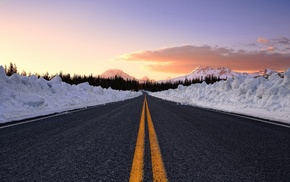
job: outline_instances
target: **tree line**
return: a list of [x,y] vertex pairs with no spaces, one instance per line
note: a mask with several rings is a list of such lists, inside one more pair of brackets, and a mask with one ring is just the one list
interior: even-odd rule
[[[77,84],[81,83],[86,82],[93,86],[100,86],[103,88],[110,88],[118,90],[132,90],[136,91],[141,90],[146,90],[154,92],[159,91],[170,89],[176,89],[180,84],[186,86],[197,83],[202,83],[204,80],[207,84],[211,84],[218,81],[223,80],[213,75],[210,75],[204,78],[192,79],[187,79],[187,78],[183,81],[178,81],[174,82],[168,81],[160,83],[159,82],[155,82],[148,80],[141,84],[138,80],[132,79],[126,79],[126,80],[121,77],[117,76],[110,78],[104,78],[99,76],[95,77],[91,74],[89,76],[83,75],[78,75],[76,74],[72,75],[68,73],[64,73],[60,72],[57,74],[51,75],[47,72],[41,75],[39,74],[34,74],[35,76],[44,78],[46,80],[50,80],[57,75],[61,78],[63,82],[70,84]],[[5,65],[4,68],[6,75],[9,76],[13,75],[15,73],[19,74],[23,76],[30,76],[33,74],[29,73],[27,74],[24,70],[20,73],[18,72],[16,64],[10,63],[9,67]]]

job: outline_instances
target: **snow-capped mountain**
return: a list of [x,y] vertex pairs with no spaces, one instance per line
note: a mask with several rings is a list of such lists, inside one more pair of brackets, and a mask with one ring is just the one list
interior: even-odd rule
[[126,80],[132,80],[136,78],[126,73],[121,70],[117,69],[110,69],[106,71],[101,74],[100,76],[104,78],[114,78],[116,76],[121,77]]
[[[221,79],[225,79],[230,78],[236,76],[242,76],[257,77],[261,76],[266,77],[268,77],[273,74],[278,72],[275,71],[270,69],[264,69],[260,71],[253,73],[244,73],[232,71],[230,68],[221,67],[217,68],[209,67],[203,67],[199,66],[190,73],[186,74],[186,75],[174,78],[169,78],[165,80],[162,80],[158,81],[159,83],[171,81],[171,82],[184,81],[187,79],[189,80],[193,80],[197,79],[201,80],[205,80],[205,78],[212,75]],[[155,80],[153,80],[146,76],[140,79],[136,79],[136,78],[118,69],[109,69],[100,75],[101,77],[106,78],[113,78],[116,76],[121,77],[126,80],[136,80],[140,82],[138,83],[144,83],[147,81],[155,82]]]
[[150,77],[144,76],[143,78],[139,79],[139,83],[144,83],[148,81],[153,82],[157,82],[155,80],[148,78]]
[[98,76],[105,78],[114,78],[116,76],[121,77],[126,80],[136,80],[140,82],[138,83],[145,83],[147,81],[155,82],[156,81],[149,78],[150,77],[144,76],[144,77],[140,79],[136,79],[136,78],[126,73],[121,70],[117,69],[110,69],[104,72],[100,75]]
[[255,75],[258,76],[268,77],[273,74],[277,73],[279,72],[269,69],[263,69],[265,70],[261,70],[258,72],[253,74],[257,74]]
[[233,71],[229,68],[221,67],[220,68],[204,67],[199,66],[190,73],[180,77],[164,80],[157,81],[160,82],[158,83],[170,81],[173,82],[181,81],[185,81],[185,79],[191,80],[196,79],[204,80],[207,76],[212,76],[212,75],[221,79],[232,78],[230,77],[239,76],[258,77],[262,76],[263,77],[268,77],[273,74],[277,73],[279,72],[269,69],[264,69],[254,73],[237,72]]
[[190,73],[176,78],[165,80],[158,81],[160,82],[169,81],[174,82],[179,81],[183,81],[186,79],[190,80],[197,79],[204,80],[207,76],[211,76],[212,75],[219,78],[224,79],[231,77],[233,77],[239,75],[243,75],[246,73],[240,73],[232,71],[230,68],[226,68],[222,67],[218,68],[206,67],[204,68],[199,66]]
[[142,80],[146,81],[150,80],[150,78],[146,76],[145,76],[142,78],[138,80]]

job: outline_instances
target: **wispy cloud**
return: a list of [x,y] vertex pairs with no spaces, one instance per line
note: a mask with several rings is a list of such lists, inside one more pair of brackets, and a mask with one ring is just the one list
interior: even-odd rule
[[265,44],[269,43],[269,40],[268,40],[264,38],[261,37],[256,40],[258,43]]
[[269,51],[275,51],[275,47],[274,46],[270,46],[266,49]]
[[257,39],[256,42],[261,44],[272,45],[284,45],[289,46],[290,44],[290,38],[286,37],[281,37],[269,39],[266,39],[261,37]]
[[251,43],[257,47],[260,47],[261,50],[276,51],[276,52],[285,53],[287,51],[290,46],[290,38],[286,37],[281,37],[269,39],[266,39],[261,37],[256,40],[256,43]]
[[280,44],[290,46],[290,38],[286,37],[280,37],[278,38],[273,39],[270,41],[274,43],[272,44]]
[[[198,66],[229,67],[234,70],[245,71],[253,71],[260,70],[265,68],[269,68],[277,70],[285,70],[286,68],[290,68],[290,54],[284,54],[275,52],[276,48],[274,46],[268,45],[264,51],[255,51],[235,50],[223,47],[212,46],[206,45],[201,46],[189,45],[184,45],[186,46],[171,47],[152,50],[140,51],[122,55],[119,56],[114,59],[116,61],[124,61],[147,62],[145,66],[150,69],[154,71],[176,73],[185,73],[190,71]],[[260,42],[263,42],[267,43],[271,41],[262,40],[261,38]],[[287,39],[282,42],[286,43]]]

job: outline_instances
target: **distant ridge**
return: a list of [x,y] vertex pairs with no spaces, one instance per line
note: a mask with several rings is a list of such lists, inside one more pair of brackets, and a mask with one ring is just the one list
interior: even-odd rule
[[150,82],[157,82],[155,80],[148,78],[150,77],[144,76],[143,78],[139,79],[139,83],[144,83],[149,81]]
[[[165,80],[162,80],[158,81],[159,83],[166,82],[170,81],[171,82],[185,81],[186,79],[191,80],[196,79],[203,80],[207,77],[212,75],[221,79],[225,79],[234,77],[235,76],[241,76],[258,77],[260,76],[267,77],[273,74],[279,72],[269,69],[264,69],[254,73],[244,73],[232,71],[230,68],[222,67],[217,68],[209,67],[203,67],[199,66],[186,75],[174,78],[170,78]],[[110,69],[106,71],[99,75],[100,76],[104,78],[113,78],[116,76],[120,77],[126,80],[136,80],[140,82],[138,83],[144,83],[148,81],[152,82],[156,82],[156,81],[151,79],[146,76],[140,79],[136,79],[136,78],[130,75],[119,69]]]
[[258,72],[253,74],[256,74],[258,76],[262,76],[267,77],[275,73],[279,73],[278,72],[270,69],[263,69],[265,70],[261,70]]
[[133,80],[136,78],[126,73],[121,70],[117,69],[110,69],[104,72],[100,75],[98,75],[104,78],[114,78],[116,76],[121,77],[126,80]]
[[270,69],[265,69],[258,72],[252,73],[244,73],[232,71],[230,68],[222,67],[217,68],[209,67],[203,67],[199,66],[196,68],[191,72],[183,76],[178,77],[165,80],[161,80],[157,82],[160,82],[158,83],[172,81],[170,82],[185,81],[186,79],[191,80],[196,79],[203,80],[208,76],[212,76],[212,75],[221,79],[231,78],[235,76],[244,76],[255,77],[262,76],[267,77],[272,74],[277,73],[277,72]]

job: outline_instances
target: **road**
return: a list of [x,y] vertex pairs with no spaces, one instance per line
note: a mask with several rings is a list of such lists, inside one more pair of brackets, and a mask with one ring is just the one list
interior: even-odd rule
[[[141,174],[143,181],[152,181],[157,179],[154,173],[155,168],[165,171],[160,177],[161,181],[290,181],[290,129],[253,120],[188,106],[179,105],[175,103],[161,100],[147,95],[145,101],[143,96],[133,99],[90,108],[81,111],[71,112],[65,114],[0,129],[0,181],[127,181],[134,178],[135,173],[132,166],[136,161],[136,166],[141,165]],[[142,132],[142,123],[144,123],[144,135]],[[135,144],[140,139],[141,144]],[[161,154],[158,160],[158,150]],[[152,162],[151,156],[156,156]],[[153,123],[150,127],[150,119]]]

